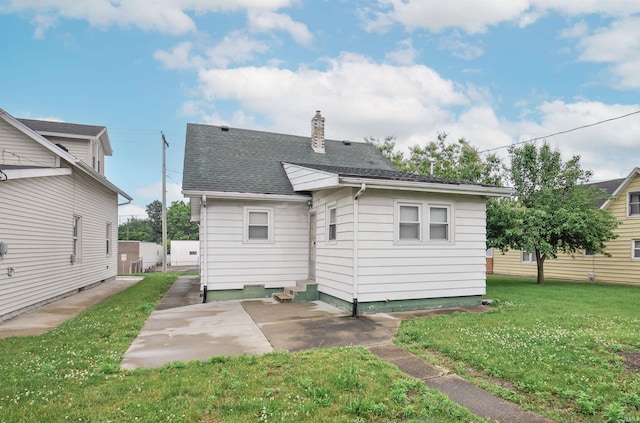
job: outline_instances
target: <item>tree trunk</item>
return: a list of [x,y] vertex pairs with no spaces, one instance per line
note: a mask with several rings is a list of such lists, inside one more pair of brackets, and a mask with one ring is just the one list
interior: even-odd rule
[[537,268],[537,284],[542,285],[544,284],[544,263],[545,257],[542,256],[539,251],[535,251]]

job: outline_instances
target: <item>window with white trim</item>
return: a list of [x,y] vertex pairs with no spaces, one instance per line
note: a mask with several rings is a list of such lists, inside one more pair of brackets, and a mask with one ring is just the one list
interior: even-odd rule
[[640,216],[640,192],[629,192],[628,195],[628,215],[631,216]]
[[435,206],[429,206],[429,241],[450,241],[450,206],[433,205]]
[[521,254],[521,261],[524,263],[536,263],[536,260],[535,253],[531,252],[522,251]]
[[81,255],[81,235],[82,231],[81,226],[82,221],[81,216],[74,215],[72,222],[72,254],[74,260],[78,260]]
[[334,202],[334,205],[329,205],[327,209],[327,241],[336,241],[337,237],[337,209]]
[[632,240],[632,259],[636,260],[640,260],[640,240]]
[[583,252],[583,256],[586,257],[593,257],[594,255],[595,254],[591,251],[586,249]]
[[398,204],[398,224],[397,237],[399,241],[419,241],[421,238],[421,204],[402,204]]
[[252,242],[264,242],[272,240],[273,225],[272,220],[272,209],[245,208],[244,219],[245,217],[245,241]]

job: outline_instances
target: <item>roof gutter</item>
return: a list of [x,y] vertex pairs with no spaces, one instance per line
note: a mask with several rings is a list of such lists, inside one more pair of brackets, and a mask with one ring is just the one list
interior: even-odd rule
[[310,198],[310,196],[297,194],[298,195],[268,194],[233,192],[207,191],[191,190],[183,190],[182,194],[188,197],[200,197],[205,196],[211,199],[227,199],[274,200],[281,201],[302,202],[306,203]]

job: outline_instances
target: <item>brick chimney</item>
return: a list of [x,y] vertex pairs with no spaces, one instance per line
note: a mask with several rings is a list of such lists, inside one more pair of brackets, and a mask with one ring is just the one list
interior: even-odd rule
[[313,118],[312,117],[311,124],[312,131],[311,140],[311,145],[314,151],[315,152],[324,154],[325,152],[324,122],[325,118],[321,116],[319,109]]

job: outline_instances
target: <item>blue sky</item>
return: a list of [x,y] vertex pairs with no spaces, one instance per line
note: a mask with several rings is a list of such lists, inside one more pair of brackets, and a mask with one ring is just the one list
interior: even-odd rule
[[[143,215],[144,205],[161,198],[161,130],[167,136],[168,201],[181,199],[180,191],[186,122],[225,124],[237,127],[305,135],[310,134],[310,119],[318,109],[326,119],[326,138],[358,140],[394,135],[400,148],[432,140],[443,131],[453,140],[463,136],[482,151],[640,111],[640,3],[636,0],[592,1],[558,0],[447,0],[312,1],[277,0],[0,0],[0,28],[4,38],[0,48],[0,107],[14,116],[107,126],[114,152],[105,165],[108,178],[135,198],[133,204],[120,209],[122,217]],[[625,176],[640,163],[640,113],[629,117],[546,139],[567,158],[580,153],[583,167],[594,170],[594,181]]]

